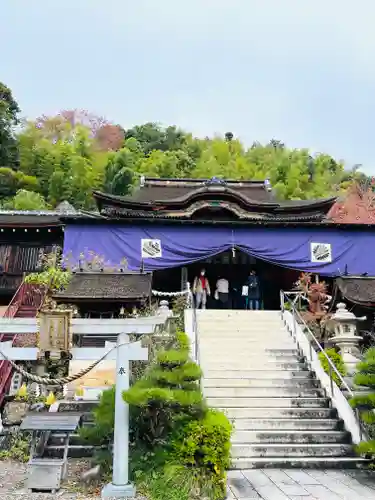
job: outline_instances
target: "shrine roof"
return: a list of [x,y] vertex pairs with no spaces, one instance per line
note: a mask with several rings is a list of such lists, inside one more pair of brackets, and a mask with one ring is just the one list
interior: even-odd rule
[[336,283],[343,297],[348,300],[356,304],[367,306],[375,306],[375,277],[359,276],[343,276],[336,279]]
[[57,206],[55,210],[0,210],[0,227],[31,227],[51,227],[62,226],[61,216],[73,216],[79,214],[72,205],[65,201]]
[[302,200],[280,201],[275,198],[268,181],[243,181],[215,179],[166,179],[144,178],[140,186],[133,192],[132,196],[123,197],[95,191],[94,195],[101,215],[111,218],[130,218],[195,219],[195,213],[204,210],[214,211],[222,210],[233,213],[235,219],[250,220],[294,221],[323,220],[337,198],[328,198],[317,200]]
[[5,210],[0,210],[0,227],[42,227],[61,226],[62,224],[60,219],[61,213],[50,211],[27,211]]
[[72,302],[86,300],[117,301],[128,300],[147,299],[151,295],[152,273],[122,272],[111,273],[105,272],[80,272],[74,273],[70,282],[65,290],[54,295],[54,299],[60,302]]
[[205,193],[212,192],[223,192],[223,190],[231,190],[245,197],[246,199],[261,202],[272,202],[272,191],[267,189],[267,183],[264,181],[249,181],[213,179],[192,179],[158,178],[146,177],[141,184],[129,197],[113,197],[120,201],[127,200],[136,203],[152,203],[156,201],[165,202],[182,202],[196,192],[201,192]]

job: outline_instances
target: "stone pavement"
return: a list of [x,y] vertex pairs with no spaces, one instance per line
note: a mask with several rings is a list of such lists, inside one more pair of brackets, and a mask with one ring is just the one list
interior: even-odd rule
[[228,481],[229,489],[227,499],[232,500],[329,500],[375,500],[375,475],[364,471],[356,470],[349,470],[279,469],[251,469],[253,470],[233,471],[228,471]]

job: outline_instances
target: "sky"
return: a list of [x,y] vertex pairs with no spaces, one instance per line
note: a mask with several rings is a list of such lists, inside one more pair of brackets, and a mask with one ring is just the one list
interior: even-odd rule
[[24,116],[31,119],[43,114],[52,115],[63,109],[87,109],[125,127],[152,121],[180,126],[198,136],[209,136],[230,131],[248,146],[254,141],[267,142],[274,137],[292,147],[308,147],[314,152],[324,152],[344,161],[348,167],[359,164],[366,173],[375,174],[372,130],[375,114],[375,0],[201,0],[0,0],[0,40],[2,51],[0,62],[0,80],[11,88]]

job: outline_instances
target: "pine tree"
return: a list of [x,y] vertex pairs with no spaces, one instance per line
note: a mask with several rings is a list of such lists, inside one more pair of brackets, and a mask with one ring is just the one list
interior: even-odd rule
[[201,377],[201,368],[189,359],[189,343],[186,334],[182,332],[177,332],[177,345],[175,349],[163,350],[157,354],[156,363],[150,367],[148,373],[123,394],[124,399],[138,414],[134,415],[135,425],[133,429],[137,441],[142,442],[147,446],[153,447],[159,444],[165,444],[168,436],[176,426],[177,420],[181,424],[192,419],[203,417],[207,410],[201,390],[198,382]]

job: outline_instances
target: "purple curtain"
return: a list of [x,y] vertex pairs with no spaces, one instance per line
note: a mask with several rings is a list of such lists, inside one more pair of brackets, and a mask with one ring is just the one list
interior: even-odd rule
[[[119,226],[69,225],[65,228],[64,247],[64,256],[77,263],[80,254],[91,252],[102,257],[110,264],[117,265],[126,257],[130,269],[137,270],[141,267],[141,239],[157,239],[161,241],[162,254],[161,258],[146,258],[143,262],[145,270],[155,270],[184,265],[209,257],[231,248],[235,247],[253,256],[284,267],[331,276],[341,275],[346,271],[350,274],[359,275],[365,272],[375,277],[375,260],[370,249],[375,247],[375,232],[368,230],[353,230],[330,228],[242,228],[209,227],[181,225],[177,226]],[[313,262],[311,255],[311,243],[329,245],[332,253],[330,261]]]

